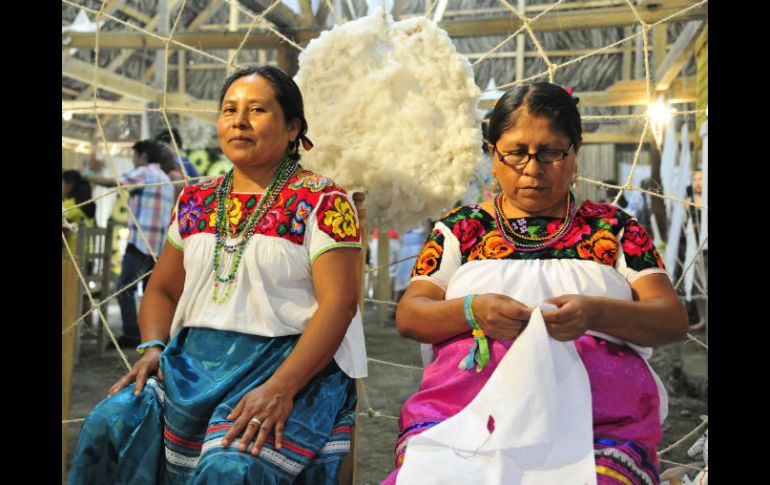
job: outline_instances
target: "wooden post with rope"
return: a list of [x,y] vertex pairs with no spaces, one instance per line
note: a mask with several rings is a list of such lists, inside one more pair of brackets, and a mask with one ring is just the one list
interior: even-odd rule
[[[362,248],[357,269],[359,276],[359,309],[362,321],[364,317],[365,276],[366,262],[367,238],[368,231],[365,223],[366,211],[364,207],[365,194],[362,192],[353,192],[353,198],[359,221],[359,233],[361,236]],[[338,477],[338,483],[341,485],[355,485],[357,476],[357,466],[358,456],[357,449],[359,428],[358,423],[351,428],[350,450],[349,454],[342,460]],[[361,379],[356,379],[356,392],[358,397],[362,394],[361,385]],[[356,421],[358,420],[360,405],[360,397],[356,403],[355,411]]]
[[[62,332],[77,319],[77,299],[78,283],[76,270],[77,260],[72,260],[67,256],[62,256]],[[74,360],[74,354],[76,331],[70,331],[62,334],[62,420],[67,420],[69,416],[70,401]],[[62,484],[66,483],[67,438],[68,424],[62,424]]]

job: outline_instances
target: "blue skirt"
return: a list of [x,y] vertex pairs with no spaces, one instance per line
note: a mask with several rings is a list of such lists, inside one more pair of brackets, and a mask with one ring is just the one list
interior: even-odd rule
[[355,381],[344,374],[333,360],[295,396],[292,412],[285,424],[283,447],[276,451],[271,435],[258,456],[239,451],[235,443],[224,449],[219,443],[233,423],[225,418],[246,393],[264,383],[288,356],[300,336],[271,338],[202,328],[185,328],[171,341],[160,358],[164,381],[150,378],[142,392],[134,397],[134,383],[99,403],[87,417],[82,427],[69,475],[68,484],[290,484],[336,484],[340,461],[349,452],[351,426],[355,423]]

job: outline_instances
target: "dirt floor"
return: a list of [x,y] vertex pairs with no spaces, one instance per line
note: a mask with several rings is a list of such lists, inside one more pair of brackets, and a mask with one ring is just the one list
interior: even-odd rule
[[[379,484],[393,468],[393,447],[398,431],[396,418],[404,401],[418,388],[421,375],[420,371],[370,361],[368,378],[363,381],[363,391],[360,396],[360,412],[365,414],[370,407],[376,412],[374,416],[364,414],[359,417],[357,485]],[[659,451],[683,437],[701,422],[699,416],[708,414],[706,350],[695,342],[685,342],[658,348],[650,362],[670,392],[670,413],[664,425],[664,436]],[[71,419],[83,417],[106,395],[106,391],[125,371],[116,350],[106,350],[101,358],[95,355],[96,338],[82,335],[80,361],[74,368],[70,414]],[[367,305],[364,322],[368,355],[372,358],[412,366],[421,366],[421,362],[418,343],[398,337],[392,318],[378,319],[375,305]],[[667,453],[663,458],[675,463],[697,465],[697,461],[687,457],[686,451],[699,436],[693,436],[680,446]],[[68,430],[68,465],[77,442],[79,424],[72,424]],[[120,321],[117,305],[111,306],[108,310],[108,319],[112,322]],[[705,332],[701,329],[693,334],[707,344]],[[137,353],[127,350],[127,355],[132,362]],[[664,462],[661,470],[675,466]],[[119,324],[112,327],[119,333]]]

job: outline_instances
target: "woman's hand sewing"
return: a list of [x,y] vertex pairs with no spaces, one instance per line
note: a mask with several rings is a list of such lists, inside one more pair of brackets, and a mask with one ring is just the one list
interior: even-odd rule
[[472,306],[475,318],[480,327],[484,330],[485,335],[498,340],[509,340],[518,336],[526,325],[531,315],[532,309],[518,301],[507,296],[499,294],[490,293],[477,295],[474,299]]
[[568,341],[577,339],[585,333],[589,328],[589,324],[594,318],[596,306],[588,296],[573,294],[569,294],[549,299],[544,302],[558,306],[555,310],[544,311],[542,315],[546,325],[547,330],[550,336],[559,341]]
[[111,396],[127,386],[132,382],[136,382],[134,394],[137,395],[142,392],[148,378],[152,375],[157,373],[161,381],[163,376],[160,373],[160,357],[162,350],[158,347],[152,347],[147,349],[140,359],[136,362],[131,370],[117,381],[108,391],[108,396]]
[[259,454],[270,433],[274,428],[275,448],[280,449],[282,444],[284,425],[293,408],[294,394],[268,381],[245,395],[227,417],[228,420],[235,420],[227,434],[223,437],[222,445],[227,446],[243,431],[238,447],[242,451],[246,451],[247,447],[256,436],[255,441],[251,449],[251,454],[255,456]]

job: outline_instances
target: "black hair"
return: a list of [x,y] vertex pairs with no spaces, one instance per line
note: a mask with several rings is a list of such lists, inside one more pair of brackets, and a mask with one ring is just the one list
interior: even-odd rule
[[533,115],[546,117],[550,119],[552,129],[566,135],[575,146],[577,152],[577,145],[582,139],[582,128],[580,116],[577,107],[577,98],[572,97],[564,88],[555,84],[544,82],[537,82],[518,86],[505,92],[495,106],[490,117],[486,133],[489,144],[495,145],[503,133],[510,128],[514,127],[519,116],[525,110]]
[[227,78],[220,92],[219,101],[220,110],[228,89],[239,78],[255,74],[265,78],[272,88],[275,94],[275,98],[282,110],[284,119],[287,124],[296,119],[300,120],[300,128],[297,138],[288,145],[289,157],[295,160],[299,160],[300,156],[298,148],[302,138],[307,132],[308,127],[304,114],[303,100],[299,88],[290,76],[280,69],[273,66],[252,66],[236,71]]
[[[62,181],[66,183],[70,188],[70,192],[69,196],[75,199],[76,204],[82,203],[92,198],[92,192],[90,183],[76,170],[66,170],[62,172]],[[91,202],[81,207],[81,210],[90,218],[95,218],[95,203]]]
[[167,129],[160,132],[155,136],[154,141],[157,142],[161,142],[172,146],[172,136],[174,141],[180,150],[184,149],[183,148],[183,140],[177,129],[172,127],[170,133]]
[[149,139],[136,142],[132,148],[138,154],[146,154],[148,163],[151,164],[155,163],[160,164],[163,162],[164,148],[158,143]]

